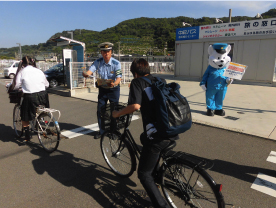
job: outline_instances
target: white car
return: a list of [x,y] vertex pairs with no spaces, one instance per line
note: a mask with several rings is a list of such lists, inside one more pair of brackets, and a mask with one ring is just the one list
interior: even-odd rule
[[15,75],[20,61],[15,61],[11,63],[6,67],[4,69],[4,76],[9,78],[12,79],[13,79]]

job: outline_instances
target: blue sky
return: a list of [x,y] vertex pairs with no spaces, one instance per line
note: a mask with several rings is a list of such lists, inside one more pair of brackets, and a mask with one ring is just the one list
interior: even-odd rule
[[229,16],[229,9],[232,9],[232,17],[237,16],[247,16],[252,17],[259,13],[263,13],[271,9],[276,8],[276,1],[16,1],[0,1],[0,48],[8,48],[18,46],[16,43],[21,43],[21,45],[31,45],[40,43],[44,43],[53,35],[58,32],[67,31],[78,29],[83,29],[99,31],[115,26],[122,21],[141,17],[160,18],[166,18],[182,16],[195,18],[208,17],[215,17],[217,18]]

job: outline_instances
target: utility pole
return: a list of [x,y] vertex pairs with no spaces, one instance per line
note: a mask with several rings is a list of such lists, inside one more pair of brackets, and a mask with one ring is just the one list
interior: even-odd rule
[[229,9],[229,23],[231,23],[232,10],[233,9]]
[[118,59],[120,62],[120,40],[118,43]]
[[19,45],[19,56],[20,60],[22,60],[22,56],[21,45],[20,43],[15,43]]
[[71,38],[73,41],[73,31],[69,31],[66,33],[71,34]]
[[164,56],[166,56],[167,43],[168,42],[165,42],[164,49]]

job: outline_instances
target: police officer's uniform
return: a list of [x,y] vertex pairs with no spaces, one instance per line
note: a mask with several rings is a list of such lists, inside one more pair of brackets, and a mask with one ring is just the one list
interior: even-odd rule
[[[92,65],[89,70],[93,72],[97,71],[99,78],[104,79],[111,79],[115,81],[118,78],[122,77],[121,67],[121,63],[117,60],[111,57],[108,63],[105,63],[104,58],[102,57],[98,59],[92,64]],[[101,108],[107,104],[107,101],[117,103],[119,102],[120,90],[120,85],[118,85],[111,88],[104,88],[99,86],[98,102],[97,111],[98,123],[100,130],[99,134],[103,134],[104,130],[101,127],[101,119],[100,114]],[[99,45],[100,50],[112,50],[113,43],[105,42]]]

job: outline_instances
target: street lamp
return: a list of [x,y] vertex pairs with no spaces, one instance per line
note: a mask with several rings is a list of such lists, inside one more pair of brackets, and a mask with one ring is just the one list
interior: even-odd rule
[[73,41],[73,31],[69,31],[66,33],[71,34],[71,38]]
[[216,19],[216,23],[220,23],[219,22],[223,23],[223,21],[217,18]]
[[264,18],[260,15],[262,14],[256,13],[258,14],[254,17],[259,18],[263,19]]
[[21,44],[19,43],[15,43],[19,45],[19,49],[20,59],[21,61],[22,57]]
[[192,27],[192,25],[188,23],[183,22],[183,26],[187,26],[185,25]]

